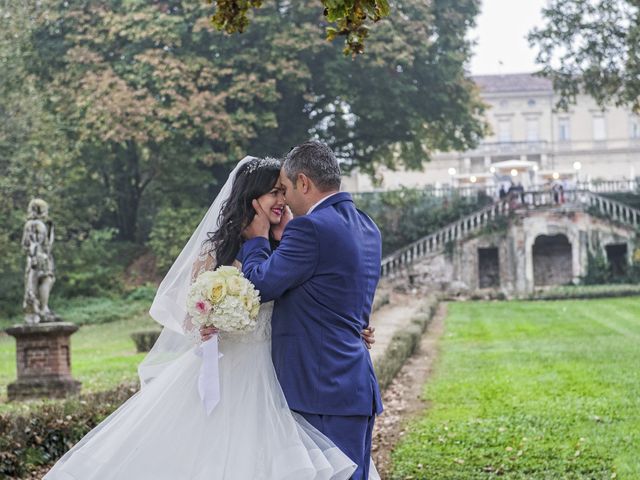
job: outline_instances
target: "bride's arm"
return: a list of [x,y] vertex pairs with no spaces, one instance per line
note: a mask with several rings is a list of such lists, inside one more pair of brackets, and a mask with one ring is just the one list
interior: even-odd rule
[[[193,284],[200,274],[206,271],[213,271],[216,267],[216,260],[212,249],[206,243],[201,249],[198,256],[193,264],[190,277],[190,284]],[[192,318],[188,313],[183,320],[183,327],[188,335],[199,340],[204,340],[202,331],[193,323]]]

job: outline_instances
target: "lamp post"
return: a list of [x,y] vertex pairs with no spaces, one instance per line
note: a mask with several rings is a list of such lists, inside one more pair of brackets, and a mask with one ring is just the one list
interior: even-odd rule
[[576,184],[579,185],[580,181],[579,173],[582,167],[582,166],[581,162],[577,161],[573,163],[573,167],[575,171]]
[[450,184],[453,189],[454,186],[454,178],[457,172],[458,171],[454,168],[452,167],[448,169],[448,173],[450,176]]

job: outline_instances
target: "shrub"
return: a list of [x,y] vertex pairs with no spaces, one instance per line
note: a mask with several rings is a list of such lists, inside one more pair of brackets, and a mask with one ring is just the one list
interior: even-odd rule
[[640,295],[640,284],[605,284],[603,285],[590,285],[562,286],[544,289],[535,292],[528,297],[533,300],[553,300],[576,299],[601,298],[608,298]]
[[[64,304],[67,299],[78,297],[103,297],[125,292],[123,277],[125,267],[141,248],[130,243],[113,241],[116,231],[112,229],[92,230],[85,238],[67,240],[57,239],[54,245],[53,253],[56,266],[56,282],[52,290],[51,301],[52,305]],[[16,239],[0,233],[0,249],[3,253],[0,264],[3,274],[0,278],[0,316],[7,317],[19,315],[22,310],[24,256]]]
[[56,295],[68,298],[80,296],[100,296],[109,293],[124,291],[122,279],[125,267],[139,252],[139,247],[133,244],[124,242],[117,242],[113,240],[117,232],[113,229],[92,230],[85,239],[67,242],[63,248],[59,246],[54,251],[54,257],[57,262],[57,273],[58,281],[54,289]]
[[491,203],[491,199],[485,196],[471,197],[434,197],[428,190],[410,189],[404,188],[400,190],[356,195],[355,200],[359,208],[369,214],[376,223],[381,231],[383,244],[383,254],[386,255],[463,217]]
[[132,301],[122,297],[114,296],[108,297],[92,297],[94,298],[81,297],[57,302],[53,303],[56,312],[64,321],[68,321],[78,325],[98,324],[121,320],[125,320],[139,314],[150,306],[150,301],[145,299],[136,301]]
[[[137,316],[148,310],[152,302],[156,289],[155,285],[143,285],[125,294],[110,294],[98,297],[84,297],[68,298],[54,297],[51,301],[52,309],[64,320],[79,325],[101,324],[121,320],[127,320]],[[14,316],[0,319],[0,328],[22,322],[21,318]]]
[[177,208],[165,207],[159,211],[155,219],[149,238],[148,244],[152,250],[156,257],[156,265],[160,273],[166,273],[181,251],[195,229],[204,212],[202,210],[194,208]]
[[136,332],[131,333],[131,337],[134,342],[136,346],[137,352],[141,353],[144,352],[149,352],[157,340],[161,332],[157,330],[150,330],[146,331],[142,331]]
[[632,264],[627,266],[623,274],[615,274],[611,266],[599,248],[597,254],[588,253],[588,257],[587,274],[581,278],[582,285],[596,285],[619,284],[631,284],[640,283],[640,265],[634,252]]
[[0,272],[3,272],[0,276],[0,314],[7,316],[12,316],[22,312],[22,297],[24,290],[24,280],[25,256],[20,245],[22,216],[18,217],[15,212],[11,212],[15,218],[2,219],[4,224],[0,230]]
[[137,391],[138,386],[134,384],[124,384],[111,391],[84,395],[69,400],[46,403],[26,412],[0,414],[0,478],[19,477],[35,466],[53,464],[78,441]]
[[376,375],[380,386],[383,390],[388,386],[409,357],[412,355],[420,341],[421,336],[431,321],[438,305],[438,299],[433,296],[426,297],[426,299],[422,308],[411,321],[410,325],[405,330],[395,333],[390,343],[387,347],[383,356],[374,364]]
[[137,301],[144,301],[150,304],[153,300],[157,290],[157,288],[155,285],[147,284],[138,287],[129,292],[126,297],[126,300],[134,302]]

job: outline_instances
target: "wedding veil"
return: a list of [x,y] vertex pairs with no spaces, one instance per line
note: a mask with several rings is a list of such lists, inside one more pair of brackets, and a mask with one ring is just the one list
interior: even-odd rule
[[[158,289],[150,310],[151,317],[164,327],[158,339],[151,350],[138,367],[141,389],[168,367],[183,354],[194,347],[196,337],[185,330],[186,308],[186,296],[191,283],[191,275],[194,265],[197,261],[208,232],[213,232],[219,227],[218,220],[222,208],[229,197],[238,171],[245,164],[255,158],[247,156],[238,163],[195,231],[161,283]],[[112,422],[128,410],[134,395],[74,445],[59,461],[50,473],[63,464],[78,450],[103,430]]]
[[209,233],[213,232],[219,228],[218,221],[222,208],[230,196],[233,184],[240,168],[255,157],[247,156],[238,163],[187,243],[160,284],[157,291],[149,312],[152,318],[163,326],[162,332],[151,350],[138,367],[138,374],[142,388],[158,375],[177,358],[194,346],[194,335],[185,330],[185,319],[187,315],[186,304],[186,298],[191,283],[193,270]]

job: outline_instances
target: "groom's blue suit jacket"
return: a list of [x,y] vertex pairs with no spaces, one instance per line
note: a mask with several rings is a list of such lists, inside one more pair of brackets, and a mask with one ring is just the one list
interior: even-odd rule
[[329,197],[306,216],[297,217],[288,223],[278,247],[273,253],[266,238],[255,238],[245,242],[239,254],[244,274],[259,290],[263,302],[275,300],[272,322],[272,356],[277,375],[291,410],[326,415],[369,415],[383,411],[380,393],[369,353],[360,335],[362,329],[368,326],[374,295],[380,274],[381,252],[381,238],[379,230],[371,219],[356,208],[350,194],[341,192]]

